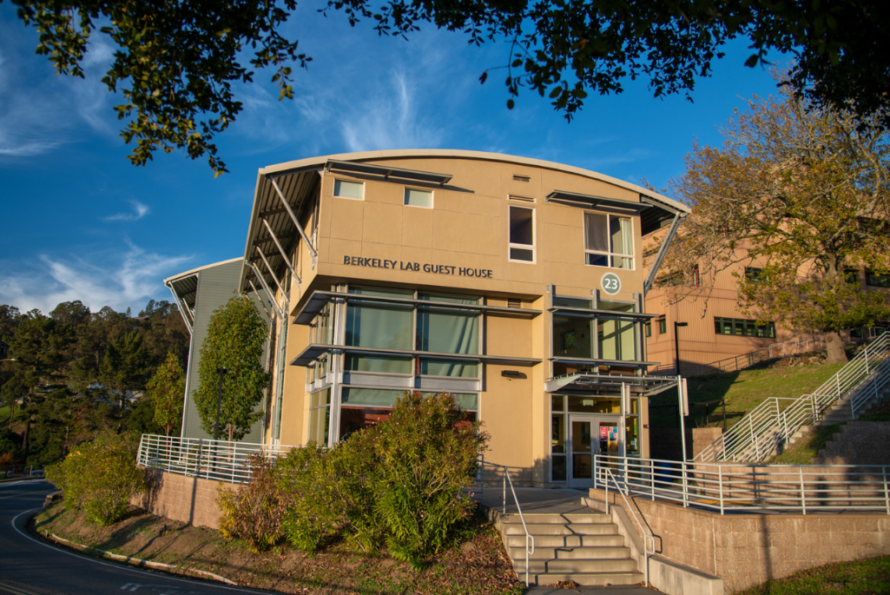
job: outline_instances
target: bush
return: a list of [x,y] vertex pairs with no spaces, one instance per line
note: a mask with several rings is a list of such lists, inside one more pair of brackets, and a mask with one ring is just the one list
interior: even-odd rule
[[314,553],[339,536],[348,535],[367,551],[385,542],[392,556],[418,566],[452,540],[458,523],[470,515],[475,504],[461,493],[472,485],[478,454],[485,448],[487,436],[479,432],[479,424],[467,422],[451,395],[444,394],[423,399],[418,393],[408,393],[397,402],[389,418],[376,426],[354,434],[345,442],[326,452],[314,445],[293,450],[278,463],[277,488],[290,502],[282,523],[282,530],[290,543],[307,552]]
[[80,445],[63,461],[46,468],[46,478],[64,492],[65,508],[85,511],[89,521],[100,526],[110,525],[124,517],[129,507],[131,497],[145,490],[146,480],[144,471],[136,466],[137,443],[134,437],[103,434],[92,442]]
[[389,419],[374,428],[373,447],[378,459],[374,482],[375,508],[386,531],[386,542],[392,556],[418,566],[450,541],[458,523],[471,515],[476,504],[461,493],[472,486],[479,453],[486,447],[487,436],[479,432],[479,424],[465,421],[463,413],[456,405],[453,396],[444,394],[423,398],[417,392],[407,394],[397,403]]
[[288,492],[276,489],[276,479],[278,472],[274,463],[259,455],[253,455],[250,460],[251,474],[249,482],[239,488],[230,488],[220,485],[217,500],[221,513],[219,531],[226,539],[238,538],[244,540],[253,552],[267,551],[282,539],[281,525],[282,517],[289,505]]

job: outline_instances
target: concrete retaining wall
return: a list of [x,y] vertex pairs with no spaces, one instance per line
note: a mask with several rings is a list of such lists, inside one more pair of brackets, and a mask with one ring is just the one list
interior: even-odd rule
[[840,434],[836,436],[826,444],[826,448],[820,452],[820,462],[824,464],[848,464],[867,465],[886,464],[890,459],[890,422],[862,422],[852,421],[843,427]]
[[[768,580],[781,578],[805,569],[829,563],[890,554],[890,516],[867,514],[789,514],[773,515],[739,514],[725,515],[687,508],[670,503],[633,498],[633,503],[657,539],[658,555],[708,574],[723,578],[727,592],[733,593]],[[605,502],[605,491],[591,489],[589,497],[594,500]],[[621,497],[610,491],[609,497],[613,504],[624,505]]]
[[132,498],[132,504],[140,507],[153,514],[197,526],[202,526],[214,529],[218,528],[220,511],[216,503],[217,491],[221,484],[229,488],[239,489],[238,485],[186,476],[151,469],[150,474],[152,487],[146,494]]

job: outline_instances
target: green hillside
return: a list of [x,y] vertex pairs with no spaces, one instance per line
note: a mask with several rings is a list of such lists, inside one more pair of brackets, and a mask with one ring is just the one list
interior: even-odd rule
[[[770,397],[795,398],[811,392],[820,386],[840,369],[842,365],[809,364],[805,365],[779,365],[768,368],[687,378],[691,412],[686,421],[687,427],[717,427],[723,424],[722,409],[719,404],[697,405],[725,399],[727,428],[732,427],[748,412]],[[669,391],[650,400],[650,424],[655,427],[677,427],[677,391]],[[710,422],[706,417],[710,412]]]

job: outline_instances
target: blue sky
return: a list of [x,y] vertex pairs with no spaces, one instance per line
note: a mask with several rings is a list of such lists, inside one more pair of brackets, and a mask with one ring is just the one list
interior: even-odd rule
[[130,151],[118,134],[122,127],[111,107],[121,102],[99,82],[114,49],[98,35],[85,60],[87,80],[56,76],[48,60],[34,54],[37,36],[17,19],[13,5],[2,3],[0,15],[0,302],[49,312],[58,302],[79,299],[96,311],[105,305],[137,312],[150,299],[170,299],[161,279],[194,267],[243,255],[252,195],[259,167],[321,154],[393,148],[450,148],[498,152],[562,162],[637,183],[643,177],[659,189],[684,172],[683,160],[696,140],[703,145],[719,144],[718,128],[751,96],[775,93],[775,84],[766,70],[745,68],[746,44],[738,41],[727,48],[727,57],[717,62],[714,77],[698,81],[693,104],[681,96],[653,99],[645,81],[628,81],[623,95],[592,96],[570,124],[543,98],[526,91],[512,111],[507,110],[502,71],[494,71],[483,86],[477,81],[483,70],[506,63],[509,48],[505,43],[472,48],[461,35],[425,28],[410,39],[379,38],[367,23],[351,29],[341,13],[324,17],[302,3],[287,29],[313,59],[308,70],[295,70],[295,100],[279,102],[269,73],[258,72],[254,84],[237,90],[246,109],[232,127],[217,140],[230,173],[214,179],[206,160],[191,161],[181,153],[159,154],[145,167],[133,167],[126,158]]

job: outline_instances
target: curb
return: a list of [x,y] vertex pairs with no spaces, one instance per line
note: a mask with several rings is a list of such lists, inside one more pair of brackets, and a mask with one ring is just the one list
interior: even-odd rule
[[127,556],[117,554],[83,545],[60,537],[47,532],[43,534],[49,539],[63,543],[78,550],[88,552],[98,552],[104,557],[109,558],[138,566],[167,570],[183,575],[196,574],[211,578],[231,586],[239,586],[238,584],[226,578],[211,572],[196,569],[188,568]]

